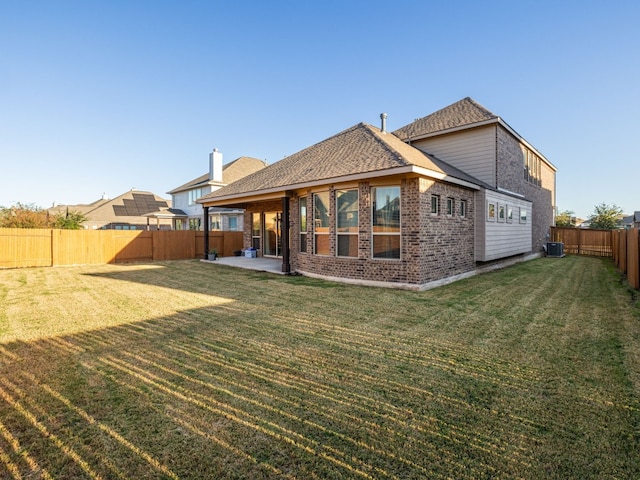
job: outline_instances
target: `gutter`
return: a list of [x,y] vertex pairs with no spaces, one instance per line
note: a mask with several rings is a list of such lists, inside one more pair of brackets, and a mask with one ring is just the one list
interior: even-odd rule
[[349,175],[289,185],[284,185],[262,190],[250,192],[245,192],[198,199],[196,203],[203,204],[212,204],[232,200],[245,199],[248,197],[257,197],[280,193],[290,190],[305,189],[337,183],[343,183],[382,177],[409,174],[411,173],[443,181],[476,190],[482,190],[482,186],[449,175],[444,172],[437,171],[422,167],[412,165],[393,169]]

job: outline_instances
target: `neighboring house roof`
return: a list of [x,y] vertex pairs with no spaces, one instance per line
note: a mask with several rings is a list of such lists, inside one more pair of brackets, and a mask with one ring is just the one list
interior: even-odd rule
[[621,221],[623,225],[632,225],[636,223],[640,223],[640,211],[635,211],[632,215],[626,216],[623,217]]
[[[223,165],[222,175],[222,184],[229,184],[247,175],[262,169],[267,165],[265,161],[252,157],[242,156],[233,161]],[[218,182],[211,180],[209,173],[206,173],[166,193],[173,194],[195,189],[207,185],[222,185]]]
[[394,135],[367,124],[360,123],[333,136],[209,194],[198,200],[201,203],[244,195],[248,193],[258,194],[325,184],[331,181],[344,181],[379,176],[414,172],[478,189],[487,185],[454,167],[407,144]]
[[463,99],[394,131],[394,135],[409,143],[422,139],[491,124],[499,124],[535,153],[555,171],[558,169],[531,145],[500,117],[469,97]]
[[48,209],[49,212],[53,214],[63,213],[67,211],[71,211],[78,212],[84,214],[110,201],[104,197],[89,204],[65,205],[56,205]]
[[[59,211],[61,209],[73,211],[79,211],[87,217],[85,224],[94,225],[107,225],[112,223],[133,224],[143,224],[147,222],[147,215],[152,213],[170,209],[170,200],[166,200],[150,192],[145,191],[131,190],[111,200],[101,199],[89,205],[65,205],[54,208]],[[177,215],[185,213],[176,210],[172,212]]]

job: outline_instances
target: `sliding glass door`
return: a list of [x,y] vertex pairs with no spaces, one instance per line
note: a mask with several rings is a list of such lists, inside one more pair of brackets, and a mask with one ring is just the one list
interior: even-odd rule
[[274,256],[278,257],[282,255],[281,229],[282,225],[282,212],[273,211],[275,212],[265,212],[263,217],[264,221],[263,240],[263,247],[264,245],[263,255],[268,256]]

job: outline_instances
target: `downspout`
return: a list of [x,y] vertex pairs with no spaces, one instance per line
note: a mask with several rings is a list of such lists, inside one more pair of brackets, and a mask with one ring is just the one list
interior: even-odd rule
[[290,218],[289,197],[285,195],[282,199],[282,224],[281,228],[282,260],[282,272],[289,274],[291,271],[289,242],[290,228],[289,230]]
[[203,206],[204,216],[204,260],[208,259],[209,249],[209,224],[208,220],[209,214],[209,206]]

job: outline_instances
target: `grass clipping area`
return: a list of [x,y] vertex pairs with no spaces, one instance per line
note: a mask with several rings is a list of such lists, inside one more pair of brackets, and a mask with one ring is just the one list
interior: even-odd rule
[[640,478],[640,313],[631,293],[608,260],[571,256],[560,259],[543,258],[425,292],[413,292],[350,286],[306,278],[277,276],[191,261],[141,265],[0,270],[0,478],[112,479],[157,479],[251,478],[331,479]]

